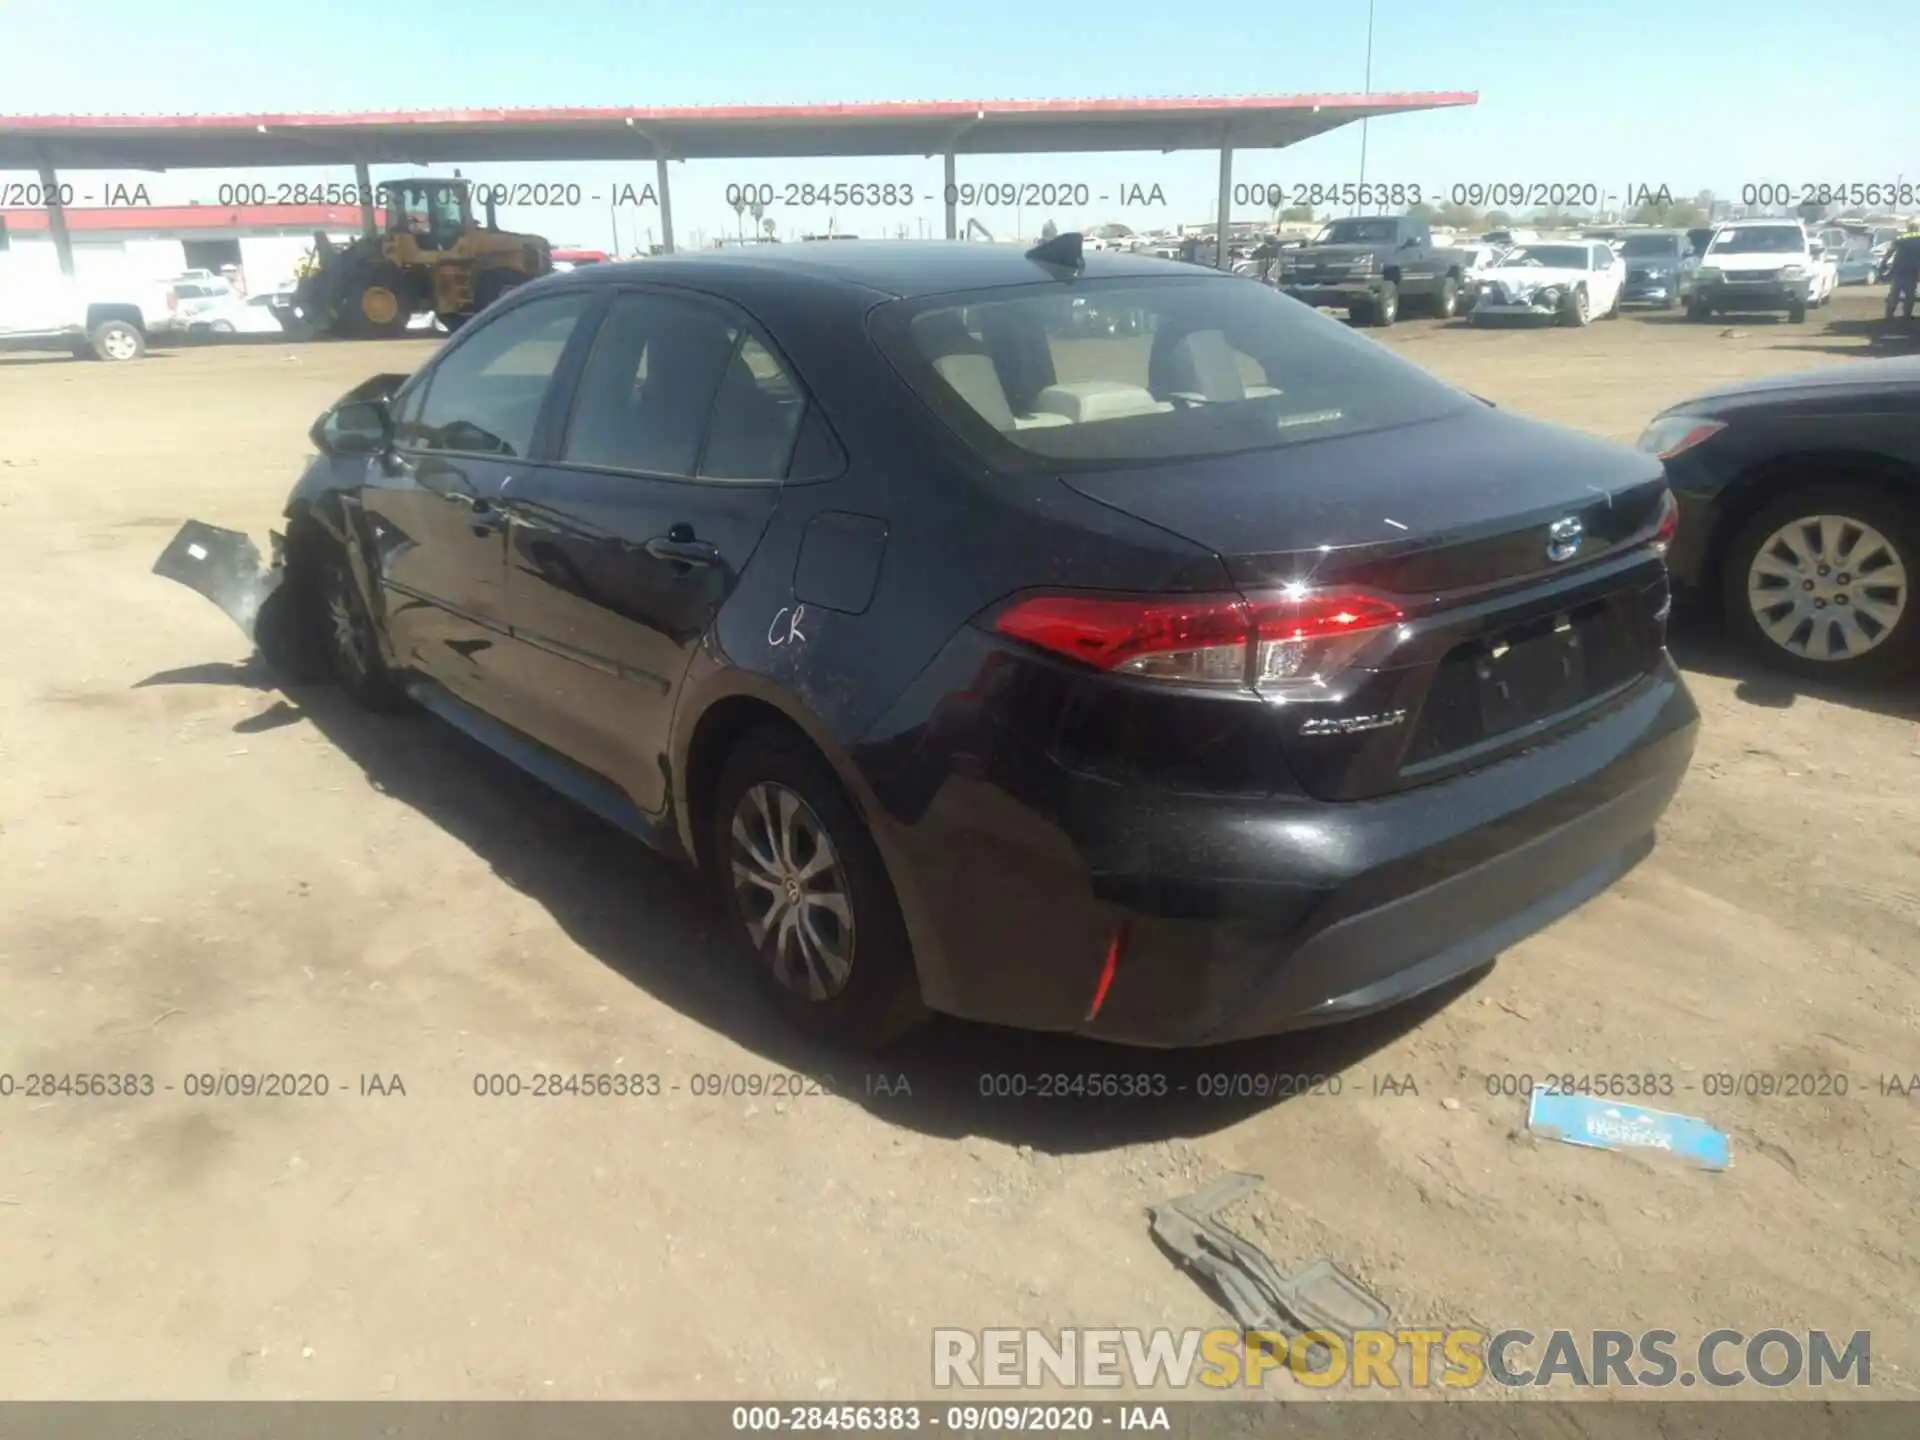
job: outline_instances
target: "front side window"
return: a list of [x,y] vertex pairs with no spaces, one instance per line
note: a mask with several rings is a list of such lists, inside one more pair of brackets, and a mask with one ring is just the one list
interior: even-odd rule
[[574,329],[590,300],[579,292],[527,301],[484,323],[445,353],[426,378],[424,397],[414,415],[402,417],[396,439],[404,447],[515,458],[529,455],[546,393]]
[[[884,306],[875,314],[874,336],[905,379],[954,430],[1004,469],[1057,464],[1108,465],[1199,458],[1360,433],[1454,413],[1472,401],[1374,343],[1266,286],[1211,275],[1205,278],[1077,284],[1071,293],[1052,283]],[[1090,309],[1105,320],[1091,325],[1082,316]]]

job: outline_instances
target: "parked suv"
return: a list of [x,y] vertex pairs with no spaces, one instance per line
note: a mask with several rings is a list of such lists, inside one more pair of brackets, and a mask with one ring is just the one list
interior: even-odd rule
[[1717,229],[1697,268],[1687,312],[1689,319],[1704,320],[1720,312],[1785,312],[1790,323],[1802,322],[1810,305],[1823,303],[1831,291],[1829,266],[1823,266],[1803,223],[1796,220],[1767,219],[1728,222]]
[[1622,298],[1624,303],[1654,305],[1664,309],[1675,309],[1689,297],[1699,261],[1685,232],[1674,230],[1629,232],[1621,237],[1619,251],[1628,268]]
[[1286,295],[1312,306],[1345,310],[1355,324],[1392,325],[1404,300],[1422,304],[1444,319],[1457,313],[1462,285],[1462,262],[1457,252],[1434,245],[1428,224],[1413,217],[1348,217],[1329,222],[1309,245],[1282,258],[1279,285]]

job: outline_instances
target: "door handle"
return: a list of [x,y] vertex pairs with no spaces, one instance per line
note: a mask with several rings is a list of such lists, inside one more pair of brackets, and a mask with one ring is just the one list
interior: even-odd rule
[[494,506],[492,502],[482,496],[471,501],[471,521],[473,533],[478,536],[486,536],[506,528],[510,518],[506,511]]
[[641,547],[653,558],[697,566],[709,566],[719,563],[721,553],[713,544],[693,538],[689,535],[671,534],[650,539]]

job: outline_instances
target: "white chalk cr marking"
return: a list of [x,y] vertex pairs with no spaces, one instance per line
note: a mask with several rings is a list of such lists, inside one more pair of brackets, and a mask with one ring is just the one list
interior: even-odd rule
[[208,555],[207,549],[197,543],[192,543],[187,548],[187,552],[194,560],[205,560]]
[[783,607],[776,612],[768,628],[767,643],[774,647],[804,643],[807,638],[800,628],[800,623],[804,616],[805,606],[791,608]]
[[1410,527],[1389,517],[1383,517],[1384,523],[1397,529],[1404,531],[1409,530]]

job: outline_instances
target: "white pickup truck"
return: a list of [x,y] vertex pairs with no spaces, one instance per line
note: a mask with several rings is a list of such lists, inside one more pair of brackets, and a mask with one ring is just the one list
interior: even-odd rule
[[144,356],[150,339],[173,331],[177,325],[165,282],[118,276],[66,276],[48,272],[46,266],[24,263],[18,253],[0,252],[0,349],[66,349],[78,357],[127,362]]

